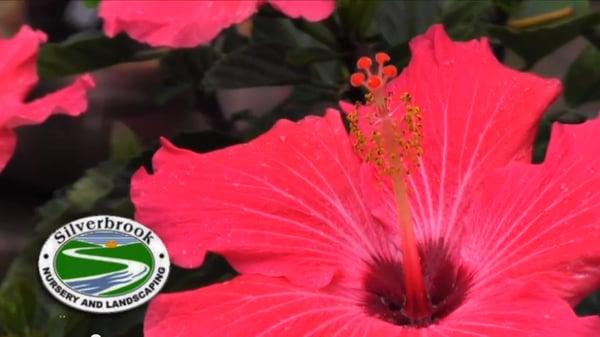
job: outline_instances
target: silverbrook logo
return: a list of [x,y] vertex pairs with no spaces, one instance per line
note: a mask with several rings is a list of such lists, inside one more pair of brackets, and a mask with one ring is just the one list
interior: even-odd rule
[[145,303],[158,293],[167,280],[170,264],[167,251],[161,240],[148,228],[132,220],[120,217],[102,215],[78,219],[63,226],[51,235],[42,248],[38,262],[41,279],[48,291],[60,301],[79,310],[96,313],[111,313],[124,311]]

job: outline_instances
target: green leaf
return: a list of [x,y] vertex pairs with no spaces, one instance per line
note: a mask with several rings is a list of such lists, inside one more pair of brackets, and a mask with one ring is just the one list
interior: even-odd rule
[[287,53],[286,58],[287,62],[292,65],[299,66],[326,61],[334,60],[340,57],[340,55],[332,51],[333,50],[317,47],[307,47],[305,48],[298,48],[291,50]]
[[505,14],[508,15],[513,15],[519,10],[521,6],[524,1],[522,0],[492,0],[494,6]]
[[391,57],[393,64],[400,69],[404,68],[409,62],[411,57],[411,54],[409,46],[409,42],[408,41],[401,44],[395,46],[389,50],[389,54]]
[[292,20],[275,17],[256,16],[253,20],[252,41],[266,43],[278,43],[292,48],[303,47],[318,47],[323,48],[332,47],[336,47],[338,42],[334,34],[322,23],[316,23],[303,20]]
[[77,181],[67,193],[67,199],[74,209],[82,211],[91,208],[97,200],[107,195],[111,191],[114,186],[112,182],[112,173],[115,171],[116,167],[112,162],[101,165],[96,168],[90,169],[84,177]]
[[308,78],[306,69],[289,65],[286,61],[286,46],[278,43],[257,43],[237,50],[225,56],[215,63],[213,67],[206,73],[203,83],[207,88],[216,89],[230,89],[261,86],[284,85],[291,85],[305,82]]
[[595,315],[600,315],[600,290],[590,295],[579,303],[575,309],[578,315],[582,316]]
[[225,134],[211,130],[206,131],[192,132],[181,132],[171,139],[171,140],[176,146],[197,152],[202,153],[211,151],[233,145],[238,144],[239,140]]
[[367,1],[361,0],[338,0],[336,6],[343,25],[346,31],[350,33],[349,35],[360,40],[365,37],[371,27],[373,19],[377,11],[377,8],[380,2],[379,0],[371,0]]
[[290,20],[276,17],[270,17],[258,16],[253,19],[252,37],[251,38],[253,42],[260,43],[278,43],[282,45],[294,46],[301,45],[305,42],[308,36],[303,36],[304,33],[299,30]]
[[577,106],[590,101],[600,100],[600,49],[590,45],[584,49],[570,67],[564,79],[565,90],[564,94],[566,102],[571,106]]
[[589,14],[589,1],[585,0],[554,0],[550,1],[544,0],[529,0],[520,2],[514,11],[510,15],[510,20],[518,20],[569,8],[573,10],[573,15],[563,18],[542,23],[535,26],[535,28],[542,27],[555,27],[567,22],[575,17]]
[[377,11],[377,18],[376,23],[384,38],[390,45],[394,46],[407,41],[416,35],[422,33],[437,20],[441,10],[441,1],[436,0],[420,1],[403,0],[399,1],[382,1]]
[[539,125],[536,137],[534,143],[532,155],[532,162],[537,164],[542,163],[545,159],[550,137],[551,135],[553,119],[549,118],[546,115],[541,121]]
[[513,50],[525,60],[525,68],[529,68],[542,58],[551,53],[589,29],[600,23],[600,12],[596,12],[590,14],[577,17],[558,25],[547,26],[535,29],[521,30],[517,30],[506,27],[496,26],[490,27],[489,34],[498,39],[507,47]]
[[97,8],[99,6],[100,2],[100,0],[82,0],[86,7],[91,8]]
[[113,125],[110,138],[111,148],[111,156],[112,160],[118,163],[125,164],[132,158],[136,157],[142,153],[142,146],[138,138],[132,130],[128,128],[125,124],[118,122]]
[[339,69],[339,63],[325,61],[338,61],[344,54],[336,51],[338,41],[324,23],[310,23],[303,20],[292,20],[259,16],[254,19],[253,42],[275,44],[286,53],[286,62],[300,70],[307,80],[314,82],[331,84]]
[[243,133],[243,137],[246,141],[252,139],[262,134],[268,130],[279,120],[284,118],[295,121],[299,120],[311,114],[322,114],[328,107],[335,106],[339,99],[338,93],[334,90],[310,85],[296,85],[289,97],[281,104],[269,113],[257,118],[252,118],[252,122],[248,128]]
[[591,43],[597,48],[600,48],[600,26],[596,25],[598,26],[593,27],[590,29],[583,32],[583,36]]
[[38,304],[38,295],[35,288],[29,282],[20,282],[11,284],[0,291],[0,327],[8,333],[18,336],[28,336],[34,321],[37,312]]
[[304,20],[293,20],[292,23],[301,31],[311,37],[315,40],[325,45],[334,49],[338,47],[338,41],[336,37],[333,33],[325,24],[317,22],[317,23]]
[[140,45],[124,35],[120,35],[112,39],[105,36],[100,32],[95,31],[80,33],[61,43],[50,43],[46,44],[41,47],[38,59],[38,73],[42,79],[48,79],[72,75],[90,71],[102,68],[123,62],[134,60],[135,53],[140,49]]
[[168,79],[174,82],[184,83],[190,83],[197,86],[202,80],[206,71],[219,57],[218,53],[212,48],[208,46],[203,46],[192,49],[183,49],[171,51],[171,52],[161,59],[161,66],[168,74]]
[[[191,49],[185,49],[173,50],[160,60],[160,64],[162,69],[165,74],[164,86],[161,92],[156,98],[159,103],[163,104],[180,95],[186,93],[190,96],[194,95],[195,91],[204,89],[202,82],[206,72],[214,63],[219,57],[219,53],[210,46],[203,46]],[[194,99],[190,97],[190,101]]]
[[449,35],[456,40],[466,40],[476,38],[486,34],[489,20],[494,14],[495,8],[493,0],[466,1],[460,0],[451,0],[443,12],[442,17],[442,21]]

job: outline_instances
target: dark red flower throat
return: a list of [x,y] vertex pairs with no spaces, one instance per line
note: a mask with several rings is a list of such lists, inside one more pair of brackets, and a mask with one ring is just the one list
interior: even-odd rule
[[365,281],[365,286],[369,294],[366,300],[367,309],[370,313],[395,324],[420,326],[427,325],[446,315],[462,302],[469,284],[466,271],[455,262],[445,242],[419,243],[416,239],[406,180],[411,171],[419,167],[424,151],[422,146],[423,130],[421,109],[413,103],[410,93],[404,93],[395,107],[391,107],[391,100],[386,91],[386,83],[397,75],[397,68],[392,65],[385,65],[391,58],[385,53],[376,53],[377,70],[372,72],[373,60],[367,57],[361,57],[356,64],[359,71],[351,76],[350,83],[356,87],[364,87],[368,92],[366,96],[366,109],[361,109],[360,103],[348,116],[351,134],[356,152],[367,163],[373,164],[383,179],[388,179],[394,194],[400,237],[391,239],[395,242],[401,242],[400,249],[401,259],[384,259],[375,257],[370,273]]
[[425,292],[425,301],[423,305],[428,311],[415,314],[408,305],[410,293],[407,289],[407,282],[414,282],[414,278],[419,276],[407,274],[401,259],[374,258],[371,268],[364,281],[364,286],[366,293],[364,300],[365,310],[371,315],[396,325],[422,327],[432,324],[446,316],[459,307],[464,300],[471,285],[471,273],[452,253],[451,248],[442,241],[428,242],[418,245]]

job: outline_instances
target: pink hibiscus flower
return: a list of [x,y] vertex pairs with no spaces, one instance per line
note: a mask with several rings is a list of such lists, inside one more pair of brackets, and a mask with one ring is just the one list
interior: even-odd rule
[[135,1],[122,1],[113,0],[101,2],[99,12],[104,21],[104,31],[110,38],[121,32],[125,32],[135,39],[155,46],[182,47],[193,47],[210,42],[224,29],[244,21],[257,12],[258,8],[266,2],[289,17],[296,18],[302,17],[310,21],[320,21],[331,15],[335,8],[335,0],[260,0],[226,1],[197,1],[181,0],[165,1],[157,0]]
[[77,116],[87,109],[86,91],[94,86],[94,81],[88,74],[77,79],[74,83],[67,87],[30,102],[25,102],[27,95],[38,82],[37,69],[37,56],[40,43],[46,42],[46,34],[34,30],[24,25],[17,34],[10,39],[0,39],[0,99],[0,171],[2,171],[13,154],[16,144],[16,137],[12,129],[19,126],[42,123],[52,114],[61,113],[73,116]]
[[247,336],[334,337],[349,336],[528,337],[593,337],[600,331],[600,318],[577,317],[570,306],[600,284],[600,161],[600,120],[577,126],[555,125],[546,162],[541,165],[528,164],[537,123],[544,111],[560,92],[560,82],[508,69],[495,59],[486,40],[453,43],[439,25],[411,41],[412,61],[401,75],[386,85],[396,68],[383,66],[389,57],[377,54],[378,72],[373,72],[371,59],[358,60],[364,75],[353,75],[352,83],[370,88],[369,104],[363,107],[343,106],[349,113],[351,136],[347,134],[338,111],[331,109],[322,117],[308,117],[297,123],[281,120],[271,131],[251,142],[203,154],[177,148],[165,140],[153,160],[154,174],[139,170],[132,179],[132,195],[139,220],[153,228],[166,243],[174,263],[184,267],[201,266],[207,250],[223,255],[241,275],[232,280],[192,291],[160,295],[150,305],[145,322],[145,336]]

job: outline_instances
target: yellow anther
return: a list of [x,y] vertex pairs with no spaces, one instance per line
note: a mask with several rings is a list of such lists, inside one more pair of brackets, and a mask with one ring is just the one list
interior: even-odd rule
[[[367,106],[371,108],[365,111],[362,116],[359,112],[359,105],[357,104],[354,111],[347,115],[350,126],[350,131],[353,136],[355,150],[366,162],[374,163],[380,172],[386,175],[409,172],[419,165],[419,161],[423,154],[422,140],[423,136],[422,113],[420,108],[412,103],[412,98],[409,93],[405,93],[400,96],[400,104],[404,105],[404,116],[391,116],[391,98],[387,95],[379,93],[368,93],[365,97]],[[362,120],[363,126],[372,130],[369,135],[364,135],[359,124]],[[402,109],[393,109],[398,112]],[[376,104],[382,102],[384,104]]]

